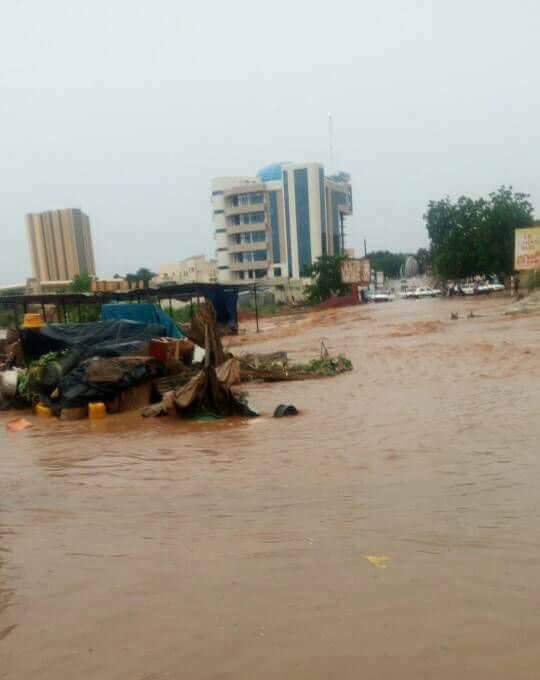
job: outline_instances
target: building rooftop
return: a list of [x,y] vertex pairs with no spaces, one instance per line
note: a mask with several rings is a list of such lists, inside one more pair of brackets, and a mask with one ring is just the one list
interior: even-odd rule
[[266,182],[281,180],[283,176],[283,166],[287,164],[286,162],[282,162],[278,163],[273,163],[266,166],[258,171],[257,176],[261,181]]

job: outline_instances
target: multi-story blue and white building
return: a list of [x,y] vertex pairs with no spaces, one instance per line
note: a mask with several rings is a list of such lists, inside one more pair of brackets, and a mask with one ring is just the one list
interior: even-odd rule
[[265,167],[254,177],[220,177],[212,181],[212,201],[218,271],[218,280],[223,283],[248,281],[255,279],[300,279],[310,265],[323,255],[344,253],[344,218],[352,213],[352,190],[349,175],[342,173],[326,177],[323,165],[316,163],[297,164],[281,163]]

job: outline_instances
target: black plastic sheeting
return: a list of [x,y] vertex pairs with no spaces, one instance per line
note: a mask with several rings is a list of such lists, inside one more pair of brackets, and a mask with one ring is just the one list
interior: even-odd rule
[[161,367],[155,363],[142,363],[126,369],[121,378],[112,382],[92,381],[89,376],[89,367],[92,361],[91,359],[82,363],[67,375],[63,377],[57,387],[57,399],[42,394],[41,400],[57,412],[64,408],[74,408],[84,406],[91,402],[110,402],[119,394],[128,388],[142,384],[162,374]]
[[82,360],[93,356],[108,357],[113,357],[136,353],[147,343],[154,338],[166,336],[166,331],[163,326],[147,324],[126,320],[112,320],[93,323],[73,324],[52,324],[39,329],[21,329],[21,336],[23,351],[27,361],[32,361],[50,352],[57,352],[68,349],[79,351]]

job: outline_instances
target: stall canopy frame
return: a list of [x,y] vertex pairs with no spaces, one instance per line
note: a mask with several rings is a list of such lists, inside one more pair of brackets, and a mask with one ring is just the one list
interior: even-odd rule
[[[0,296],[0,304],[13,308],[16,322],[18,325],[18,311],[21,307],[24,314],[30,305],[39,305],[44,311],[45,305],[53,305],[64,310],[69,305],[96,304],[100,307],[104,304],[116,302],[128,302],[137,303],[142,301],[159,303],[163,300],[176,300],[189,302],[196,298],[201,297],[208,300],[220,293],[247,291],[251,290],[256,291],[256,285],[228,285],[199,283],[201,284],[192,284],[170,285],[158,288],[135,289],[128,291],[86,293],[60,293],[20,294]],[[236,308],[234,321],[238,326],[238,312]]]

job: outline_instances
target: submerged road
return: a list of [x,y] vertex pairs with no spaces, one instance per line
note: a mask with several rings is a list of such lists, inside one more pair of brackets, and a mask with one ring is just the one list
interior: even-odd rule
[[[289,351],[293,360],[316,356],[323,339],[332,353],[343,352],[354,361],[354,372],[330,380],[249,386],[250,403],[264,413],[258,420],[202,423],[142,419],[136,414],[112,417],[103,422],[59,423],[31,418],[34,428],[18,433],[5,432],[6,414],[0,414],[0,680],[177,680],[356,679],[373,680],[538,679],[540,672],[538,597],[540,582],[540,343],[540,317],[511,318],[501,315],[505,300],[429,300],[341,310],[297,318],[263,321],[263,334],[238,338],[232,350]],[[298,418],[275,420],[268,416],[280,402],[294,403],[302,412]],[[365,559],[365,555],[390,557],[382,570]],[[460,320],[450,321],[450,311],[459,311]],[[470,309],[481,318],[466,319]]]

